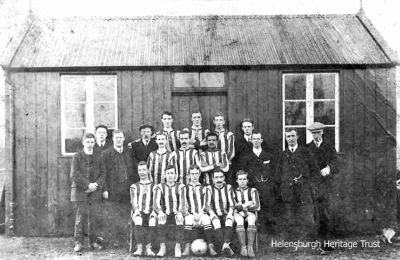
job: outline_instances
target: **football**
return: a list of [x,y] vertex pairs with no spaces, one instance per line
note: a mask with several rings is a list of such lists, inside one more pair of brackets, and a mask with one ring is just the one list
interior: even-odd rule
[[194,255],[199,255],[197,256],[204,255],[207,251],[207,246],[206,242],[202,239],[197,239],[193,241],[191,245],[191,250]]

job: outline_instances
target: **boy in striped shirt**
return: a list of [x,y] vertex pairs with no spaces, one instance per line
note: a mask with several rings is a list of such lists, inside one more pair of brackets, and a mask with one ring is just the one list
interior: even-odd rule
[[190,148],[189,143],[190,141],[189,136],[189,132],[186,130],[182,130],[179,138],[181,145],[180,149],[171,153],[171,160],[175,161],[177,167],[176,171],[178,175],[178,182],[185,184],[189,183],[189,167],[194,164],[198,165],[200,164],[199,159],[198,151],[194,148]]
[[180,148],[179,137],[179,130],[174,130],[172,127],[172,123],[173,125],[174,118],[173,114],[169,111],[164,111],[161,116],[161,120],[163,125],[163,133],[166,134],[167,138],[167,142],[166,146],[167,150],[171,152],[174,151],[178,150]]
[[[225,178],[224,173],[218,168],[213,171],[213,184],[208,187],[206,195],[206,211],[210,216],[215,231],[214,233],[219,241],[223,241],[222,253],[231,257],[234,253],[230,246],[233,234],[233,227],[234,219],[233,214],[234,210],[233,189],[231,185],[225,183]],[[223,232],[221,232],[222,224],[223,226]]]
[[[236,175],[238,186],[235,191],[235,208],[234,219],[237,225],[236,230],[241,247],[241,255],[245,257],[255,257],[253,246],[256,230],[256,212],[260,210],[260,204],[258,192],[256,188],[248,187],[248,173],[242,170],[239,170]],[[244,225],[245,220],[248,224],[247,231],[247,239],[248,243],[246,248],[246,237]]]
[[[166,182],[158,184],[155,188],[154,210],[155,210],[158,216],[158,237],[160,240],[160,249],[156,256],[164,257],[166,253],[166,237],[169,232],[174,232],[175,236],[175,257],[181,257],[181,244],[184,238],[183,233],[183,227],[184,219],[183,215],[185,204],[185,185],[176,182],[176,175],[175,168],[170,164],[166,169],[165,175],[166,177]],[[173,225],[171,231],[170,225]]]
[[200,173],[200,169],[198,165],[194,164],[189,167],[190,183],[186,187],[186,199],[185,216],[185,220],[184,233],[186,242],[185,249],[182,256],[188,256],[190,252],[190,243],[196,238],[196,234],[193,230],[193,227],[202,227],[204,231],[205,238],[208,244],[209,254],[214,257],[218,253],[214,250],[214,246],[212,242],[212,237],[213,227],[211,223],[211,220],[208,214],[204,212],[205,209],[204,204],[205,200],[205,196],[207,188],[199,182]]
[[130,195],[132,208],[131,213],[131,217],[134,224],[133,230],[136,236],[137,246],[137,250],[133,254],[136,256],[141,256],[143,252],[143,245],[146,241],[146,252],[145,250],[147,256],[156,256],[152,250],[152,245],[151,241],[153,241],[156,224],[156,218],[157,216],[153,210],[153,189],[154,185],[149,178],[149,173],[147,167],[146,162],[142,161],[138,163],[139,182],[132,184],[130,188]]
[[218,137],[216,133],[211,132],[206,136],[207,144],[207,150],[202,152],[200,155],[201,162],[200,163],[200,168],[202,172],[201,182],[207,184],[211,184],[212,180],[212,172],[217,168],[221,170],[225,173],[229,171],[229,164],[228,159],[226,153],[217,148],[218,141]]
[[[218,138],[218,148],[222,150],[222,151],[226,153],[228,160],[230,166],[231,162],[235,155],[235,137],[233,133],[225,128],[226,119],[225,118],[224,114],[220,112],[219,112],[214,115],[213,119],[213,123],[215,127],[214,132],[217,134]],[[232,174],[228,174],[226,180],[227,182],[231,184],[233,183],[233,179]]]
[[207,135],[210,131],[207,129],[203,129],[202,126],[202,116],[200,112],[193,112],[191,116],[192,126],[190,130],[190,143],[192,147],[198,150],[206,148],[207,144],[206,143],[206,137]]
[[168,151],[166,147],[167,140],[167,136],[163,133],[157,132],[156,137],[156,142],[159,148],[155,151],[151,152],[147,161],[147,165],[150,173],[150,179],[155,185],[161,183],[165,183],[166,179],[165,173],[166,169],[169,164],[175,165],[175,161],[173,160],[173,156],[171,156],[171,152]]

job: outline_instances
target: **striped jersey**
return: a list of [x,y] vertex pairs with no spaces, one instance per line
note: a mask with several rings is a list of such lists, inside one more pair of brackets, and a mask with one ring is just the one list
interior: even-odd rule
[[201,162],[200,167],[201,171],[205,174],[204,176],[204,180],[206,184],[210,184],[211,182],[211,177],[210,173],[214,168],[214,164],[219,164],[219,163],[223,164],[220,167],[223,172],[228,172],[229,170],[229,164],[226,153],[218,149],[217,149],[213,151],[210,150],[204,151],[200,154],[200,158]]
[[225,152],[227,155],[228,160],[230,161],[234,158],[235,154],[235,139],[234,134],[230,131],[224,129],[224,130],[219,131],[215,130],[215,134],[216,132],[218,136],[218,148]]
[[235,191],[234,194],[236,196],[234,196],[236,204],[242,204],[242,205],[249,202],[253,202],[253,205],[248,208],[248,211],[259,211],[260,209],[260,204],[259,195],[257,189],[255,188],[246,187],[246,189],[242,189],[238,187]]
[[213,212],[218,216],[221,216],[225,214],[232,213],[234,208],[233,190],[232,186],[228,184],[224,184],[221,188],[217,188],[215,185],[210,185],[207,187],[206,198],[206,208]]
[[194,149],[195,148],[198,149],[202,146],[205,146],[206,144],[206,137],[210,131],[207,129],[203,129],[202,127],[198,128],[194,128],[192,125],[192,127],[190,130],[190,138],[195,145]]
[[157,213],[163,211],[166,215],[170,215],[171,213],[175,214],[179,212],[184,212],[185,202],[185,185],[175,182],[173,186],[169,186],[165,183],[161,183],[156,186],[154,191],[155,193],[154,208]]
[[180,131],[178,130],[168,129],[170,130],[163,129],[163,133],[167,136],[167,142],[166,146],[168,151],[175,151],[179,149],[180,148],[179,135]]
[[165,173],[166,167],[170,164],[174,165],[173,157],[171,157],[171,152],[166,151],[163,153],[159,153],[158,151],[154,151],[152,152],[151,152],[147,161],[147,166],[149,170],[150,176],[150,180],[155,184],[161,183],[165,183]]
[[194,185],[189,184],[187,185],[186,186],[186,205],[185,209],[191,214],[203,212],[204,208],[205,197],[207,189],[208,188],[200,184]]
[[137,210],[146,214],[150,214],[152,212],[153,208],[153,190],[154,186],[152,182],[144,183],[143,183],[138,182],[130,186],[130,195],[131,203],[133,211]]
[[196,149],[190,148],[185,150],[181,148],[180,149],[171,153],[171,161],[172,159],[175,163],[176,167],[176,172],[178,175],[178,182],[185,184],[189,183],[189,169],[192,164],[200,165],[199,157],[198,152]]

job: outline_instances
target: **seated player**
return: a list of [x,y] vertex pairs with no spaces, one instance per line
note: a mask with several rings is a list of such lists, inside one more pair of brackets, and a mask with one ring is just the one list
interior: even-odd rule
[[154,208],[158,216],[158,237],[160,241],[160,249],[156,256],[162,257],[166,255],[166,236],[170,231],[174,232],[175,242],[175,257],[182,257],[181,248],[181,244],[183,241],[183,226],[184,220],[183,213],[185,205],[185,185],[176,182],[176,177],[175,167],[171,165],[168,165],[165,171],[166,182],[158,184],[155,188]]
[[146,250],[145,252],[147,256],[155,256],[155,254],[152,250],[152,242],[154,238],[154,234],[156,225],[156,218],[157,216],[153,210],[153,184],[149,178],[149,173],[146,162],[143,161],[139,162],[137,167],[140,180],[136,183],[132,184],[130,188],[130,196],[132,208],[131,213],[132,220],[134,223],[134,233],[136,237],[137,245],[137,250],[133,254],[136,256],[141,256],[143,252],[143,244],[146,243]]
[[204,212],[204,199],[207,188],[201,184],[199,180],[201,172],[199,166],[193,163],[189,168],[189,175],[190,183],[186,187],[186,198],[185,219],[184,234],[186,242],[185,249],[182,256],[188,256],[190,253],[190,243],[196,239],[196,234],[193,230],[193,227],[202,227],[204,231],[205,238],[208,244],[209,254],[214,257],[218,253],[214,250],[214,246],[212,242],[212,234],[213,228],[211,224],[211,220],[208,214]]
[[[237,225],[236,230],[241,247],[241,255],[245,257],[255,257],[253,246],[256,230],[256,216],[255,212],[260,210],[260,204],[259,197],[257,189],[253,188],[247,186],[248,182],[248,173],[242,170],[239,170],[236,175],[238,186],[235,192],[235,209],[234,218]],[[247,229],[247,239],[248,243],[246,248],[246,237],[244,225],[245,220],[248,224]]]
[[[233,215],[234,209],[233,190],[231,185],[225,183],[225,176],[221,169],[215,168],[213,174],[213,184],[208,187],[206,195],[206,211],[210,216],[214,228],[215,234],[218,240],[224,242],[222,248],[222,253],[231,257],[234,253],[230,246],[233,234],[233,227],[234,219]],[[223,232],[221,232],[222,224],[224,225]]]

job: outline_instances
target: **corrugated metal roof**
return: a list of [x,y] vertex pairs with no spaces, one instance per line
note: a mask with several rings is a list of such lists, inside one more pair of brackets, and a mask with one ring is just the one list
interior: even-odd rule
[[4,66],[17,68],[66,67],[138,66],[166,66],[205,65],[209,66],[230,65],[267,65],[302,64],[388,64],[396,61],[385,51],[386,47],[377,42],[366,26],[357,15],[296,15],[280,16],[209,16],[175,17],[97,18],[43,19],[35,18],[17,50],[8,61],[3,61]]

